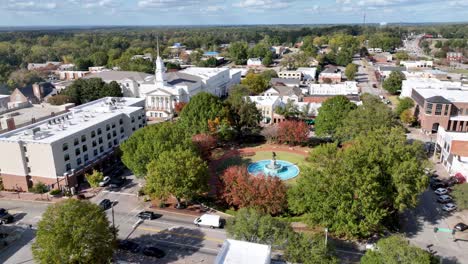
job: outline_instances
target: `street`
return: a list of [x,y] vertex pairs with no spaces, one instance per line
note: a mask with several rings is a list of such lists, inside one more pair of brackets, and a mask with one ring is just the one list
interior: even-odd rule
[[[142,246],[155,246],[165,251],[167,256],[159,260],[143,256],[142,254],[133,254],[119,251],[115,254],[115,258],[120,261],[126,261],[134,263],[212,263],[226,237],[226,232],[222,229],[199,228],[193,225],[194,216],[177,213],[157,212],[160,217],[153,220],[146,220],[137,225],[139,219],[136,215],[141,211],[148,210],[148,204],[139,201],[136,195],[137,186],[115,192],[104,190],[90,200],[95,203],[99,203],[103,199],[109,199],[115,201],[114,212],[115,224],[119,231],[118,239],[128,239],[138,243]],[[34,229],[29,229],[29,225],[35,227],[49,204],[36,202],[0,200],[0,207],[9,210],[15,217],[15,222],[10,225],[24,226],[24,234],[21,239],[0,253],[0,263],[33,263],[32,259],[31,246],[34,236]],[[112,209],[107,209],[106,213],[110,222],[112,223]]]

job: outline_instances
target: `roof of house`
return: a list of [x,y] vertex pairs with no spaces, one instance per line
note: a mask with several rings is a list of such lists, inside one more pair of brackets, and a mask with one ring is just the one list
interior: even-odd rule
[[[39,83],[39,86],[42,87],[43,91],[43,97],[45,97],[56,93],[55,87],[50,83],[46,82],[42,82],[44,83]],[[33,85],[27,85],[27,86],[20,88],[17,89],[26,97],[29,98],[35,98],[34,92],[33,89]]]
[[189,87],[193,86],[200,82],[201,82],[201,78],[197,76],[181,72],[171,72],[166,74],[167,82],[168,84],[173,85],[185,85]]
[[217,264],[229,264],[250,263],[254,263],[263,264],[270,263],[271,259],[271,246],[267,245],[237,240],[228,239],[225,240],[221,249],[214,263]]
[[273,78],[270,80],[270,84],[271,84],[274,86],[285,86],[289,84],[290,85],[297,85],[297,87],[300,83],[300,81],[299,79],[289,78]]
[[271,88],[275,90],[278,92],[279,96],[293,96],[291,95],[301,96],[302,94],[302,92],[300,88],[298,87],[280,86],[275,86]]
[[416,88],[412,90],[415,91],[423,97],[426,101],[434,103],[443,103],[464,102],[468,102],[468,92],[467,90],[463,90],[439,89],[430,89],[420,88]]
[[432,97],[426,98],[426,101],[432,103],[436,103],[448,104],[452,103],[448,100],[441,96],[434,96]]
[[84,77],[85,79],[96,78],[100,78],[104,81],[121,81],[125,79],[133,79],[134,81],[141,82],[142,82],[149,77],[154,75],[140,72],[128,71],[101,71],[103,72],[98,72],[90,74]]

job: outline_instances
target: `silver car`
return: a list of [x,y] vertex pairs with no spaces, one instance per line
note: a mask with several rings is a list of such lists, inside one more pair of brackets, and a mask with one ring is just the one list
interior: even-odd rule
[[437,202],[445,204],[448,203],[452,202],[452,197],[448,195],[441,195],[437,200]]
[[442,211],[443,210],[447,212],[450,212],[456,210],[457,206],[455,204],[451,203],[446,203],[448,204],[444,204],[442,207]]

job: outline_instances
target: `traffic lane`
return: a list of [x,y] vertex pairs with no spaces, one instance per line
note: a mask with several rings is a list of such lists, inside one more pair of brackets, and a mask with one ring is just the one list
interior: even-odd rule
[[51,203],[38,202],[29,201],[5,200],[0,200],[0,208],[6,209],[15,218],[13,224],[37,225],[37,223],[42,217],[42,215]]

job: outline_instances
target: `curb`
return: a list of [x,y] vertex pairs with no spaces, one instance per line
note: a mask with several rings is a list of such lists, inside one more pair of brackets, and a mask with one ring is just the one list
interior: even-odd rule
[[21,199],[9,198],[1,197],[0,200],[14,201],[31,202],[38,203],[53,204],[57,202],[60,202],[58,201],[54,202],[50,201],[45,201],[29,200]]

